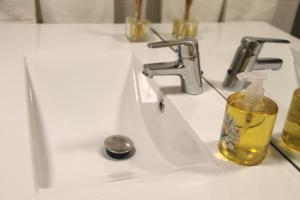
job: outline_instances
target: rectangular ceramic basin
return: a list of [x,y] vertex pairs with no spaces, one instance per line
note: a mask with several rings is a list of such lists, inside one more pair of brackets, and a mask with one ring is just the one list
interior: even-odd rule
[[[104,181],[111,181],[135,178],[162,173],[168,173],[180,170],[185,170],[213,163],[205,146],[177,111],[167,98],[162,95],[154,81],[145,77],[141,72],[142,65],[136,57],[123,51],[114,50],[105,52],[60,52],[34,52],[26,55],[27,84],[32,134],[32,143],[36,180],[39,187],[46,188],[89,182]],[[105,138],[115,134],[120,134],[131,138],[135,145],[136,151],[135,155],[129,159],[121,161],[110,160],[105,156],[103,144]],[[165,109],[163,113],[159,110],[159,103],[164,97]]]

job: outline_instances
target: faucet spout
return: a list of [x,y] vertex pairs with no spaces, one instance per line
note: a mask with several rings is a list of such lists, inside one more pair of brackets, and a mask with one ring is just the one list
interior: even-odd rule
[[159,70],[164,69],[175,68],[176,66],[177,64],[178,66],[178,61],[173,61],[175,62],[165,62],[155,63],[145,64],[144,67],[144,71],[145,69],[154,70]]
[[282,59],[276,58],[258,58],[255,63],[253,69],[254,70],[263,70],[267,69],[276,70],[282,69],[281,68],[283,62]]
[[173,62],[159,63],[145,64],[144,67],[143,74],[150,78],[153,78],[153,76],[157,76],[174,75],[178,75],[180,76],[185,71],[179,68],[182,68],[180,62],[176,61]]

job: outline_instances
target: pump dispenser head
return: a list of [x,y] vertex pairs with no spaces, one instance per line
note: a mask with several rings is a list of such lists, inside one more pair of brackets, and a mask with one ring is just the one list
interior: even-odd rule
[[251,83],[250,84],[246,89],[245,99],[245,103],[252,106],[257,104],[258,103],[263,99],[265,90],[264,90],[263,86],[263,82],[266,78],[266,74],[265,73],[257,72],[242,72],[244,73],[239,73],[237,76],[239,80],[247,81]]

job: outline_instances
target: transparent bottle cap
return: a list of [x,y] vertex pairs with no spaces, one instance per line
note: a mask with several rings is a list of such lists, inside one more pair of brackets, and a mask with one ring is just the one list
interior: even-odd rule
[[246,104],[254,105],[258,103],[263,99],[265,90],[264,91],[263,84],[263,83],[266,78],[266,74],[261,72],[242,72],[237,75],[238,79],[241,80],[245,81],[250,82],[250,85],[246,88],[245,101]]

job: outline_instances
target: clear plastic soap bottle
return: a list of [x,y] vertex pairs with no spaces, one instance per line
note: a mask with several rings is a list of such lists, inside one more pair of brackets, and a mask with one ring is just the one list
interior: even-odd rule
[[244,72],[239,74],[238,73],[238,78],[245,81],[250,84],[247,88],[245,92],[234,93],[227,98],[227,102],[225,114],[219,142],[219,150],[225,157],[241,165],[257,165],[265,158],[268,146],[272,133],[278,110],[277,104],[269,98],[264,96],[263,82],[266,78],[265,73],[253,72]]

